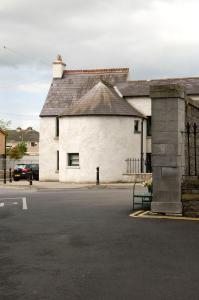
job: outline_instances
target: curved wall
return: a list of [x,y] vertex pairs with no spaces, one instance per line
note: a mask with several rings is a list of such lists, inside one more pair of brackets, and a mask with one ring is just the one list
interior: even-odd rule
[[[134,120],[140,118],[113,116],[78,116],[76,117],[62,117],[60,120],[60,128],[59,145],[60,161],[59,180],[62,182],[96,182],[96,167],[100,166],[100,182],[108,183],[109,182],[120,182],[124,180],[123,175],[126,170],[126,166],[125,159],[135,157],[140,158],[140,142],[141,134],[137,133],[134,133]],[[79,153],[79,167],[72,167],[68,166],[67,153]]]

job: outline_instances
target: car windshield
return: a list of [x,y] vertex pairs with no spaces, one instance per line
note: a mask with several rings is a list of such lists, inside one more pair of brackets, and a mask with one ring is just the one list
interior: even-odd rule
[[26,164],[18,164],[20,165],[16,165],[15,168],[16,169],[21,168],[25,168],[26,166]]

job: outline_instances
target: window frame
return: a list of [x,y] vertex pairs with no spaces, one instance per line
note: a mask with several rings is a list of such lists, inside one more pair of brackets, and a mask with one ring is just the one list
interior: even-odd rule
[[56,116],[55,123],[55,135],[58,139],[59,135],[59,116]]
[[[72,153],[67,153],[67,167],[79,168],[80,164],[79,165],[79,153],[75,152],[70,152]],[[78,163],[75,164],[72,162],[77,161]],[[77,156],[77,157],[75,160],[73,156]]]
[[135,120],[134,121],[134,133],[139,134],[141,133],[141,121],[137,119]]
[[151,116],[147,116],[147,126],[146,131],[147,135],[146,133],[147,137],[151,137],[152,133],[151,135],[152,125],[151,127],[152,123],[152,117]]
[[57,150],[56,155],[56,170],[59,171],[59,150]]

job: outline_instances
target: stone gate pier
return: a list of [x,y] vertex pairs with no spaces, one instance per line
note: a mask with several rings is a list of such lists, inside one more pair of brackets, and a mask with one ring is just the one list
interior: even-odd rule
[[150,87],[150,96],[152,100],[152,158],[153,180],[153,199],[151,208],[153,212],[171,214],[182,214],[181,189],[182,177],[185,167],[185,142],[183,132],[185,132],[185,119],[186,97],[184,88],[176,84],[171,84],[167,85],[155,85]]

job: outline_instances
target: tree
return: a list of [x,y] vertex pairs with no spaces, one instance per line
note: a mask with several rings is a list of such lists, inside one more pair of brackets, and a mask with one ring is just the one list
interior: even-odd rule
[[7,154],[11,159],[15,159],[16,160],[20,159],[26,154],[27,150],[27,144],[25,142],[21,142],[19,143],[15,146],[10,149],[8,149]]
[[10,127],[11,123],[11,121],[5,121],[1,119],[0,120],[0,129],[4,130],[5,131]]

